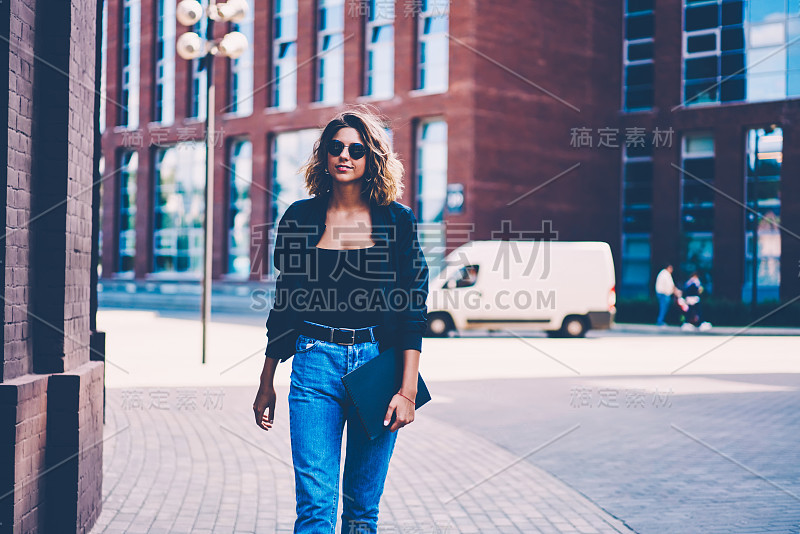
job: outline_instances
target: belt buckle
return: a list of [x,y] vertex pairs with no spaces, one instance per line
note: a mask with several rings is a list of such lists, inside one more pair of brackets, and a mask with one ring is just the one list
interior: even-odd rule
[[[340,343],[338,344],[345,345],[351,345],[355,344],[355,329],[345,328],[337,328],[338,330],[345,331],[350,331],[352,334],[352,341],[348,343]],[[332,336],[333,338],[333,334],[332,332]]]

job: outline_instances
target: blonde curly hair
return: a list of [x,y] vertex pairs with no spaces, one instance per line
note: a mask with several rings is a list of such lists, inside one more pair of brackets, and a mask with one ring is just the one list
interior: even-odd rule
[[340,112],[330,120],[315,143],[312,154],[301,170],[305,176],[305,187],[310,195],[318,196],[330,192],[332,185],[332,177],[327,172],[327,144],[340,129],[350,127],[358,131],[367,150],[366,156],[366,167],[363,178],[364,185],[362,192],[369,202],[374,202],[380,205],[387,205],[402,196],[404,187],[403,180],[404,168],[397,154],[392,151],[385,127],[389,125],[388,121],[365,105],[350,106],[345,110]]

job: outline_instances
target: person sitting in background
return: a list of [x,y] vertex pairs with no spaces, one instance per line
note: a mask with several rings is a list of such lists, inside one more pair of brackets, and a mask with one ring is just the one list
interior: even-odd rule
[[685,320],[682,330],[697,328],[701,330],[707,330],[711,327],[710,323],[702,321],[701,315],[700,296],[704,290],[697,271],[693,271],[691,275],[684,285],[683,296],[685,303],[685,312],[684,316]]

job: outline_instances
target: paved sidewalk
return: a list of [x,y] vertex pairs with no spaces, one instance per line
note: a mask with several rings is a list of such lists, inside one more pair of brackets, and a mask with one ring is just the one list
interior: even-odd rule
[[[105,425],[103,511],[92,533],[246,533],[291,532],[295,515],[294,485],[288,428],[287,387],[278,388],[279,409],[275,428],[267,433],[256,427],[250,408],[255,389],[249,387],[107,389],[107,417]],[[487,532],[516,533],[555,532],[598,533],[631,532],[626,526],[556,478],[509,451],[469,431],[431,417],[421,410],[414,424],[400,431],[382,502],[379,530],[386,533],[452,533]]]
[[[435,383],[435,393],[453,398],[453,403],[431,406],[430,415],[460,426],[480,421],[475,431],[498,445],[523,455],[536,444],[556,438],[572,427],[577,429],[530,457],[530,462],[552,473],[639,533],[700,534],[738,534],[771,533],[796,534],[800,531],[800,446],[797,439],[800,423],[800,373],[740,375],[578,376],[567,378],[535,378]],[[480,388],[485,400],[470,406],[467,402]]]
[[[381,531],[388,533],[522,532],[771,533],[800,533],[800,448],[796,436],[800,423],[800,362],[797,337],[622,334],[582,339],[555,339],[511,335],[427,340],[420,368],[435,398],[400,435],[381,507]],[[233,318],[214,318],[207,364],[200,364],[199,321],[144,312],[104,310],[98,317],[98,326],[107,333],[107,416],[104,449],[104,508],[94,532],[290,532],[294,518],[294,496],[286,401],[291,363],[280,364],[275,378],[281,400],[276,428],[268,433],[256,428],[250,409],[263,363],[264,326]]]

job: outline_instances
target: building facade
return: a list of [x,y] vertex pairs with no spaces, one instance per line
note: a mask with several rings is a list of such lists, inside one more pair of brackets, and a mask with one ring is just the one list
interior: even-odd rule
[[104,399],[104,342],[102,333],[96,331],[96,221],[99,202],[99,124],[96,119],[101,97],[95,87],[100,65],[96,25],[100,15],[96,0],[72,0],[40,4],[24,0],[0,1],[0,121],[7,124],[7,133],[0,142],[2,163],[0,212],[3,223],[0,241],[3,313],[2,338],[3,352],[0,381],[0,532],[89,532],[102,508],[102,486]]
[[670,262],[683,277],[697,269],[711,294],[734,300],[788,300],[800,294],[800,251],[800,155],[794,140],[800,115],[800,45],[800,9],[796,3],[770,0],[732,1],[662,1],[628,0],[624,6],[620,132],[647,131],[647,146],[625,146],[622,151],[622,212],[621,231],[622,287],[633,293],[645,293],[659,267]]
[[[511,237],[610,242],[616,263],[618,294],[630,297],[651,294],[655,275],[665,262],[675,263],[678,279],[698,269],[712,294],[737,300],[750,298],[754,269],[758,300],[798,293],[797,203],[796,164],[790,142],[797,107],[792,38],[796,16],[790,3],[674,0],[595,2],[580,0],[545,0],[528,6],[509,1],[251,0],[251,16],[235,25],[215,25],[218,37],[233,28],[248,35],[251,50],[237,60],[217,59],[213,78],[217,91],[214,198],[214,278],[235,283],[272,280],[271,252],[263,236],[293,200],[306,196],[298,170],[308,157],[319,128],[345,104],[369,103],[390,119],[392,144],[406,165],[406,191],[400,201],[412,207],[420,220],[426,256],[436,269],[446,253],[467,240]],[[204,165],[205,72],[200,61],[183,61],[175,55],[175,38],[188,29],[176,25],[173,2],[165,0],[107,0],[104,83],[106,95],[121,104],[104,112],[103,152],[107,175],[103,197],[102,280],[144,282],[197,280],[201,274]]]

